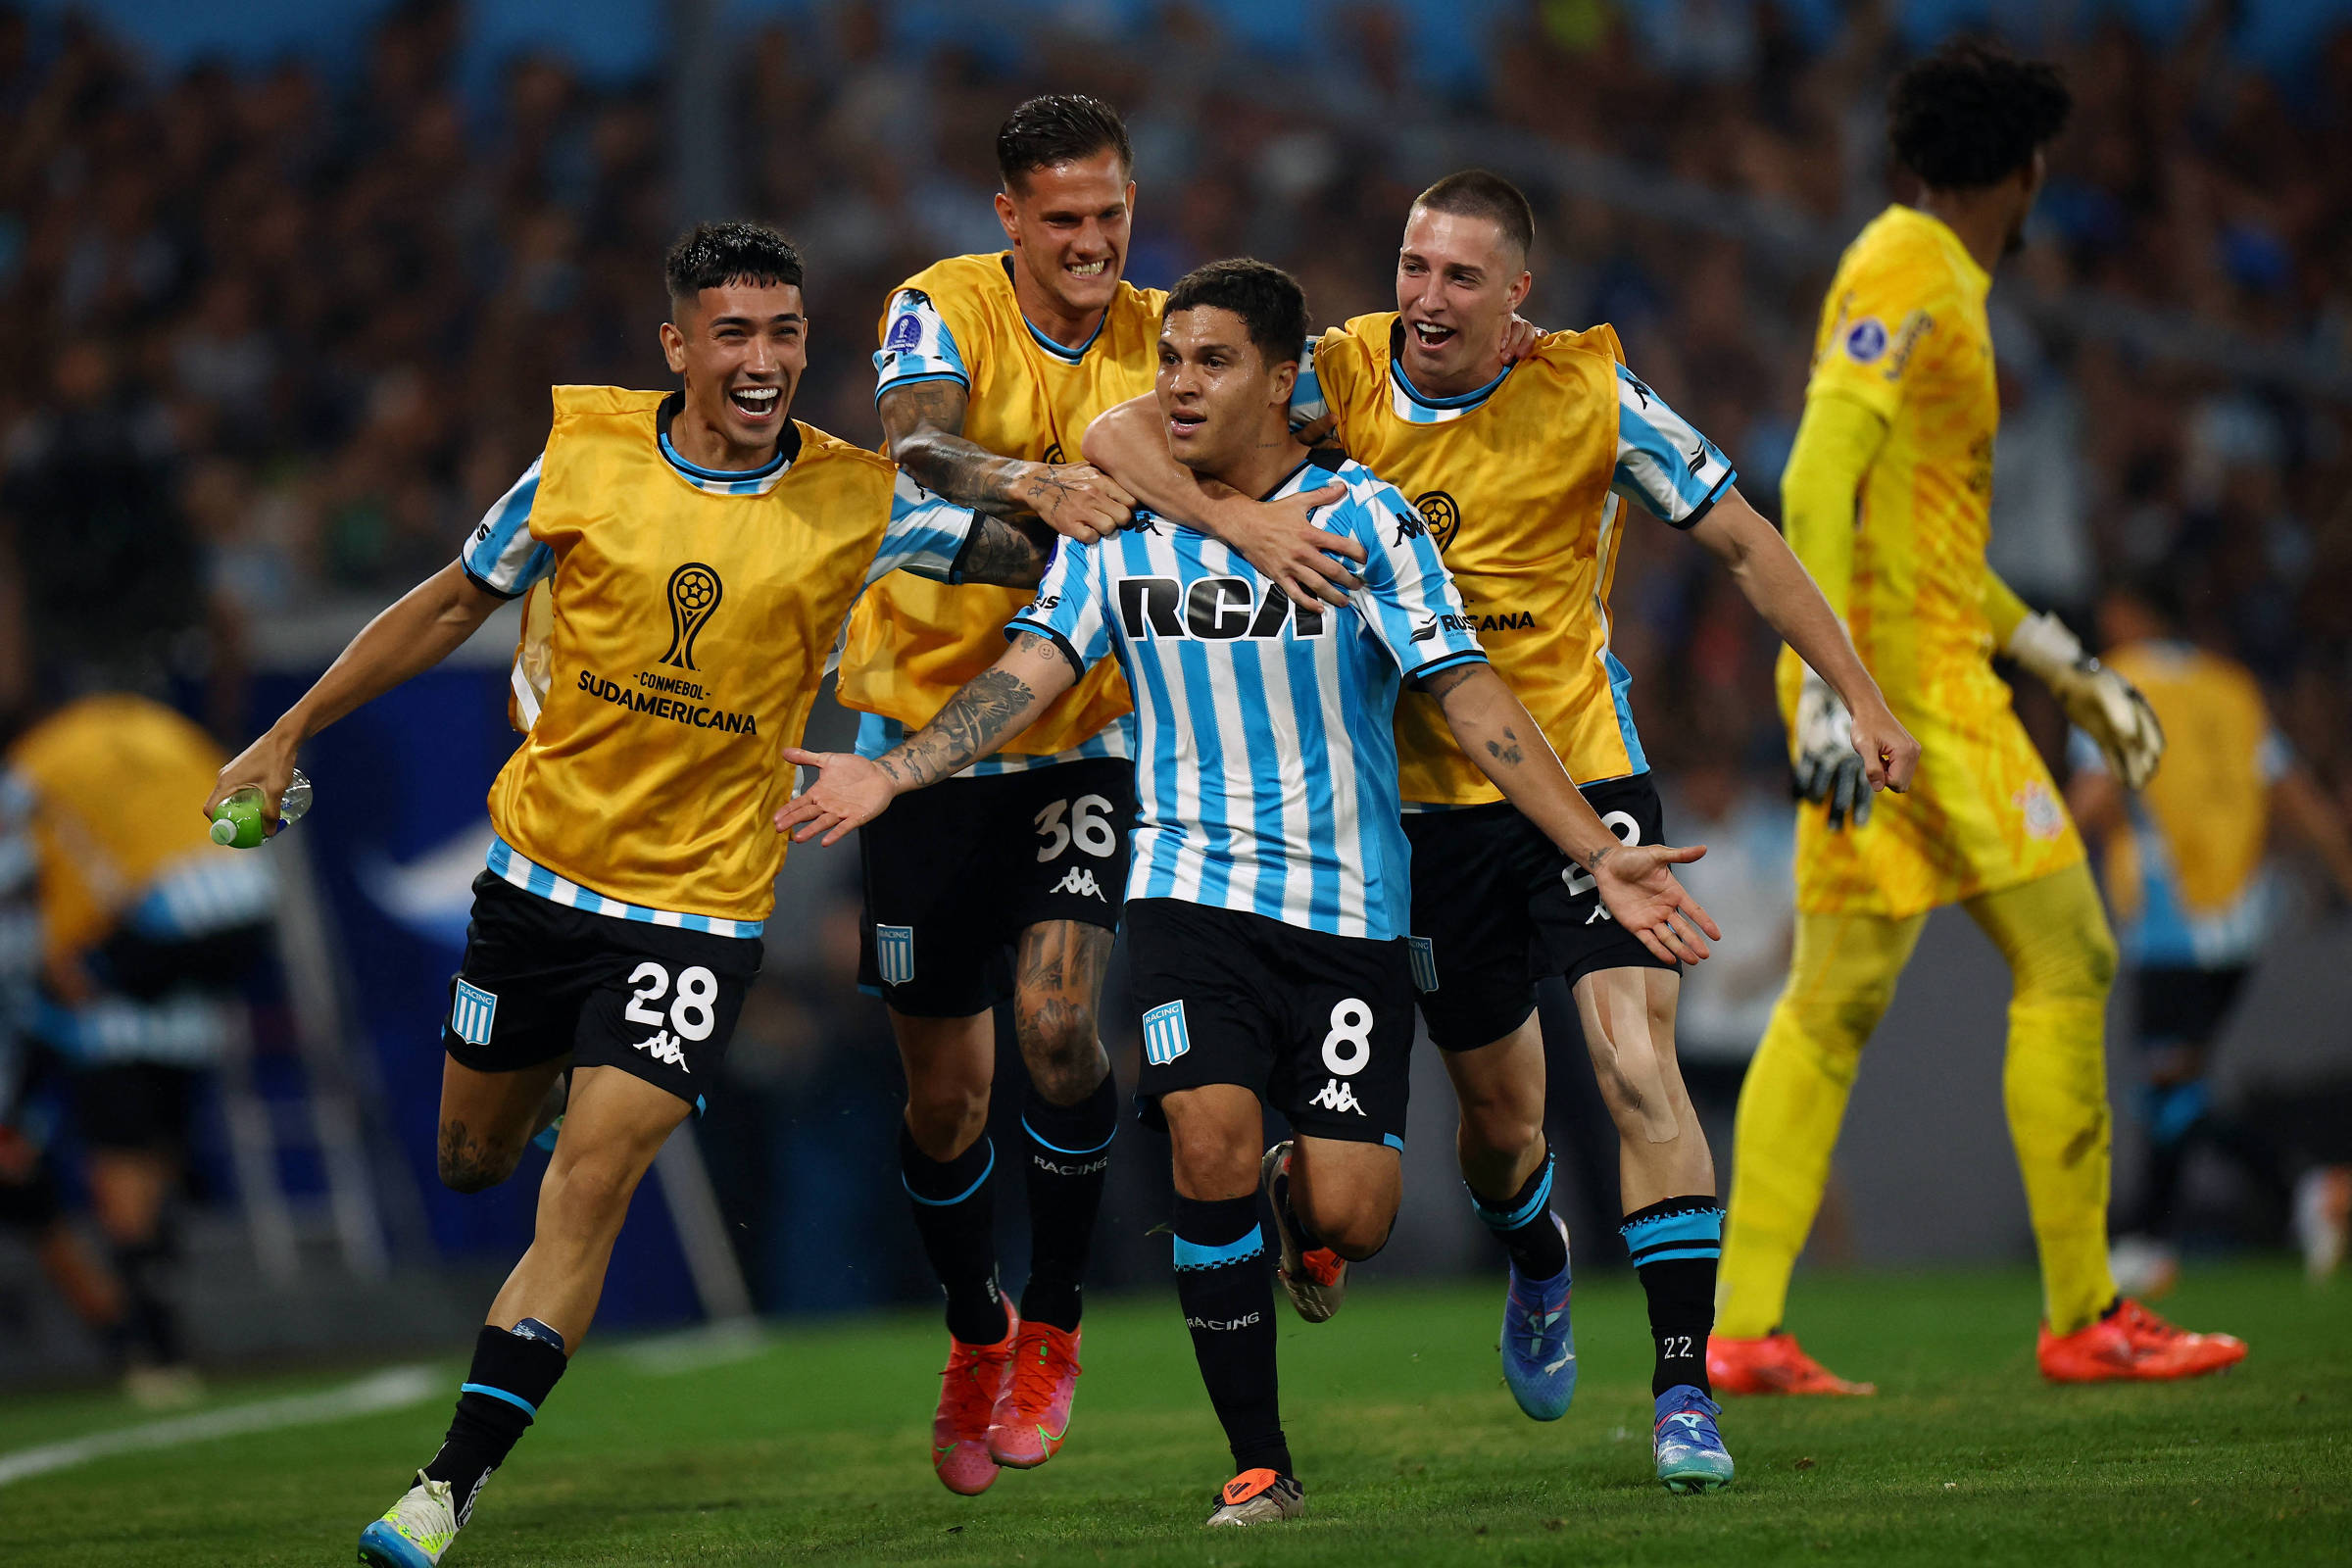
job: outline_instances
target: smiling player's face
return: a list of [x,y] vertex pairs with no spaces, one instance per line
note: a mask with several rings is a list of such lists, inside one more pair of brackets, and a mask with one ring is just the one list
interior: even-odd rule
[[1397,306],[1404,331],[1404,369],[1416,387],[1434,395],[1453,395],[1475,389],[1500,372],[1504,328],[1532,282],[1518,249],[1494,220],[1416,207],[1409,214],[1396,272]]
[[1239,472],[1253,452],[1283,440],[1288,431],[1288,408],[1298,364],[1288,359],[1268,367],[1239,314],[1221,308],[1200,307],[1167,314],[1159,340],[1155,392],[1171,456],[1195,472],[1215,478]]
[[675,309],[676,321],[663,324],[662,336],[670,369],[683,377],[686,411],[694,427],[725,449],[721,467],[756,467],[773,452],[807,363],[807,321],[801,289],[795,285],[732,283],[702,290],[696,299]]
[[1022,274],[1065,316],[1076,318],[1105,309],[1115,296],[1129,247],[1135,186],[1114,148],[1088,157],[1030,171],[1011,191],[998,193],[995,205]]

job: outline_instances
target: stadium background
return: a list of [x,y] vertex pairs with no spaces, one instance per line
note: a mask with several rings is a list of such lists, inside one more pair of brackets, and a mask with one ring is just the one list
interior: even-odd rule
[[[111,678],[165,692],[236,746],[280,710],[371,612],[434,568],[538,448],[551,381],[660,385],[658,255],[690,218],[742,213],[777,222],[806,248],[817,329],[796,415],[870,445],[872,322],[888,287],[941,254],[997,247],[990,142],[1004,111],[1033,90],[1084,88],[1122,107],[1138,143],[1135,282],[1164,285],[1197,261],[1245,252],[1293,268],[1324,323],[1390,305],[1389,257],[1410,193],[1448,168],[1483,162],[1522,180],[1543,219],[1531,318],[1548,326],[1615,321],[1641,373],[1728,451],[1768,514],[1798,408],[1814,312],[1838,248],[1889,195],[1879,106],[1892,65],[1961,27],[2063,59],[2079,101],[2028,248],[1993,293],[2003,380],[1994,564],[2030,599],[2082,620],[2105,570],[2160,567],[2186,589],[2199,632],[2257,669],[2292,741],[2341,803],[2352,791],[2352,5],[1697,0],[808,5],[703,0],[194,6],[113,0],[0,13],[0,488],[32,682]],[[198,1351],[220,1359],[370,1342],[447,1343],[526,1237],[537,1158],[498,1193],[457,1200],[431,1180],[434,1032],[487,827],[481,794],[506,750],[504,620],[445,667],[347,721],[305,755],[320,807],[284,842],[288,979],[207,1116],[202,1217],[188,1270]],[[898,1074],[879,1008],[854,992],[855,858],[796,855],[757,994],[699,1145],[710,1181],[673,1163],[638,1201],[604,1321],[645,1326],[743,1304],[706,1245],[722,1234],[760,1311],[832,1311],[927,1294],[889,1160]],[[1857,1092],[1818,1258],[1866,1264],[2026,1257],[2030,1237],[1998,1109],[2001,977],[1991,950],[1947,911],[1922,946]],[[1786,822],[1767,634],[1705,558],[1661,528],[1629,536],[1615,603],[1647,751],[1688,809],[1724,805],[1747,883],[1706,896],[1773,930],[1771,822]],[[2280,938],[2226,1055],[2228,1086],[2313,1152],[2344,1157],[2352,932],[2307,896]],[[1452,1271],[1491,1264],[1452,1176],[1444,1080],[1425,1059],[1404,1219],[1381,1272]],[[1615,1265],[1613,1159],[1565,1009],[1554,1007],[1556,1132],[1574,1156],[1581,1267]],[[1099,1286],[1164,1286],[1164,1152],[1131,1131],[1105,1213]],[[0,1377],[48,1379],[99,1365],[21,1250],[0,1241]],[[1727,998],[1707,1078],[1727,1110],[1752,999]],[[2239,1194],[2209,1171],[2199,1207],[2212,1236],[2261,1233]],[[2033,693],[2020,706],[2055,756],[2058,716]],[[1737,959],[1770,998],[1771,936]],[[2114,1097],[2131,1139],[2130,1055],[2117,1049]],[[1111,1006],[1114,1060],[1132,1082],[1133,1035]]]

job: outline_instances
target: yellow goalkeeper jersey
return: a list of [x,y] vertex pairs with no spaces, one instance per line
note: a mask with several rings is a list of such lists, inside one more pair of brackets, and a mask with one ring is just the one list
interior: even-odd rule
[[[1631,677],[1611,650],[1609,599],[1628,503],[1676,527],[1692,526],[1735,480],[1728,460],[1627,368],[1613,328],[1544,334],[1532,355],[1469,395],[1435,399],[1415,388],[1398,361],[1399,319],[1394,312],[1355,318],[1310,345],[1292,409],[1300,426],[1331,416],[1335,436],[1356,460],[1410,498],[1437,540],[1480,642],[1580,784],[1623,777],[1647,769],[1629,701]],[[1402,800],[1409,810],[1486,804],[1503,798],[1455,743],[1435,698],[1409,689],[1397,701],[1395,720]]]
[[786,847],[767,819],[789,797],[795,777],[777,752],[799,743],[828,658],[858,592],[898,568],[953,581],[973,514],[922,492],[881,457],[791,420],[773,460],[758,471],[709,471],[680,459],[665,433],[677,394],[559,386],[547,449],[470,535],[460,562],[476,584],[503,597],[532,594],[515,669],[515,709],[528,733],[491,788],[492,870],[528,891],[580,909],[731,935],[759,934]]
[[[1897,714],[1923,744],[1920,772],[1908,796],[1881,795],[1865,827],[1831,833],[1817,808],[1800,815],[1797,904],[1809,912],[1877,913],[1898,918],[2047,874],[2083,858],[2084,850],[2042,761],[2011,709],[2011,693],[1992,669],[1993,632],[1983,603],[1998,404],[1985,299],[1991,279],[1945,223],[1899,204],[1877,217],[1844,252],[1821,313],[1807,396],[1848,398],[1886,420],[1886,433],[1857,494],[1848,623],[1857,650]],[[1783,718],[1792,717],[1803,665],[1784,648],[1778,672]]]
[[[1015,298],[1009,252],[944,259],[895,290],[881,318],[877,396],[925,381],[954,381],[968,392],[962,435],[991,453],[1040,463],[1079,462],[1081,436],[1096,415],[1152,389],[1164,293],[1121,283],[1094,337],[1076,349],[1065,348],[1030,326]],[[844,705],[873,716],[860,730],[859,752],[877,756],[905,731],[927,723],[958,688],[1003,657],[1004,624],[1033,601],[1033,591],[981,585],[956,587],[900,579],[878,584],[857,608],[841,659],[837,694]],[[1105,661],[1091,671],[975,773],[1015,770],[1035,760],[1129,755],[1125,725],[1115,724],[1133,706],[1116,662]]]

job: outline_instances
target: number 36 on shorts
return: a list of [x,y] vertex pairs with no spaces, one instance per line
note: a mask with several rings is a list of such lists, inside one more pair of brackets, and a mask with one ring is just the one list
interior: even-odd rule
[[1092,793],[1049,803],[1034,818],[1035,826],[1043,841],[1035,857],[1040,863],[1054,860],[1073,846],[1085,854],[1100,858],[1110,857],[1118,847],[1118,838],[1110,814],[1113,804],[1103,796]]

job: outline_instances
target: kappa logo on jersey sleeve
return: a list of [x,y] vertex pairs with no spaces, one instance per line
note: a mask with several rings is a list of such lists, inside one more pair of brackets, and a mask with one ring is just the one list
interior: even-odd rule
[[1324,635],[1328,619],[1322,612],[1298,610],[1278,585],[1266,584],[1261,598],[1247,579],[1236,577],[1203,577],[1187,586],[1172,576],[1136,576],[1117,579],[1115,595],[1124,633],[1130,642],[1150,638],[1214,640],[1280,638],[1288,622],[1298,639]]
[[718,573],[706,564],[689,562],[674,570],[666,586],[674,632],[668,649],[658,662],[691,670],[700,670],[693,658],[694,644],[719,605],[724,588]]

